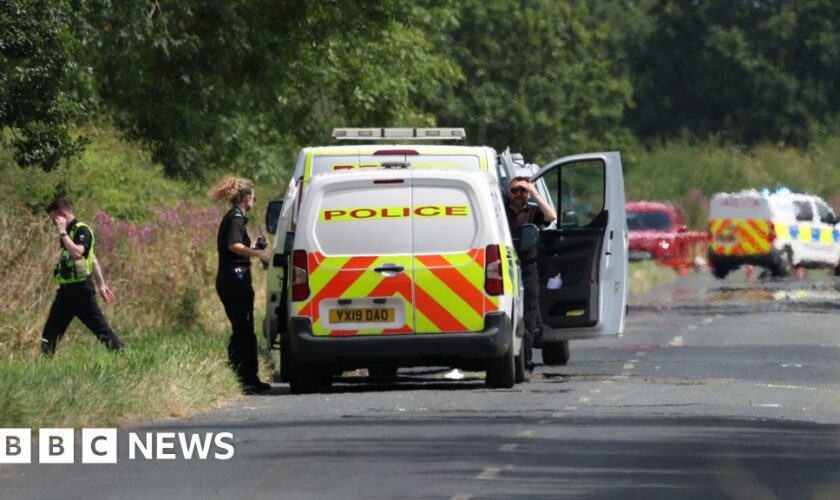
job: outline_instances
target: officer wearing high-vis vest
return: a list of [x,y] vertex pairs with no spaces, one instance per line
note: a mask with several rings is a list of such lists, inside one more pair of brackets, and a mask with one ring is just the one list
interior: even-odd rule
[[58,341],[65,331],[74,317],[78,317],[88,329],[92,331],[103,344],[114,350],[123,350],[123,345],[111,328],[96,301],[96,291],[91,277],[96,272],[103,298],[109,304],[113,299],[113,294],[105,284],[97,265],[94,253],[94,235],[91,228],[74,217],[71,204],[65,199],[59,197],[45,209],[59,233],[60,249],[59,260],[54,270],[54,278],[59,287],[51,307],[43,332],[41,350],[43,354],[54,355]]

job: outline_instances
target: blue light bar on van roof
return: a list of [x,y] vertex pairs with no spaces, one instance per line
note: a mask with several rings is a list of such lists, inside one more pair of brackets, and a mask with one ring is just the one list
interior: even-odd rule
[[336,140],[365,141],[400,140],[427,140],[450,141],[460,141],[466,139],[465,128],[334,128],[331,136]]

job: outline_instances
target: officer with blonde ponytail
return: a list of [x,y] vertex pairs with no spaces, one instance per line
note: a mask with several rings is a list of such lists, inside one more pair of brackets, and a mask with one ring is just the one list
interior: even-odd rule
[[256,200],[253,183],[246,179],[226,176],[207,193],[213,200],[230,202],[231,207],[222,220],[219,228],[217,242],[219,259],[216,288],[232,327],[232,333],[228,346],[228,355],[231,368],[235,371],[246,394],[260,393],[269,390],[272,386],[259,380],[258,376],[257,343],[254,328],[253,310],[254,306],[254,295],[251,276],[251,258],[257,258],[267,265],[267,258],[260,250],[257,245],[253,245],[246,229],[248,219],[247,215],[253,207]]

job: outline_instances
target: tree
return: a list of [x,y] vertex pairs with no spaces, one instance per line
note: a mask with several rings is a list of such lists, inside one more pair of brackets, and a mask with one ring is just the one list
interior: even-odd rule
[[525,0],[517,2],[501,0],[468,0],[460,3],[459,22],[449,33],[452,58],[463,68],[464,78],[451,93],[444,107],[436,110],[442,124],[467,126],[471,142],[486,143],[499,148],[510,146],[531,158],[542,160],[583,149],[606,149],[619,147],[631,141],[628,133],[620,126],[624,111],[631,102],[631,88],[628,77],[613,66],[606,56],[607,29],[604,25],[592,29],[586,25],[590,19],[585,2],[557,2],[550,0]]
[[836,84],[840,65],[840,5],[830,0],[808,0],[793,2],[782,0],[748,1],[713,0],[701,2],[690,0],[661,0],[651,11],[655,29],[641,47],[630,55],[637,106],[628,115],[628,123],[639,136],[646,139],[666,139],[685,132],[701,138],[718,137],[725,141],[749,145],[764,141],[804,146],[826,127],[836,127],[840,90]]
[[3,0],[0,4],[0,129],[10,129],[16,162],[22,166],[37,165],[47,171],[54,169],[61,161],[80,153],[86,140],[73,134],[73,124],[84,118],[85,100],[73,91],[73,78],[80,70],[73,57],[77,46],[72,29],[72,17],[69,2],[61,0]]
[[142,0],[126,0],[116,9],[106,0],[88,3],[86,42],[92,49],[100,93],[119,126],[133,137],[147,143],[169,174],[186,177],[199,175],[208,168],[230,167],[268,179],[279,180],[298,146],[327,139],[333,125],[381,125],[434,122],[433,116],[421,110],[422,96],[436,93],[458,77],[457,68],[436,53],[426,34],[431,23],[425,8],[400,0],[384,0],[379,2],[283,0],[182,1],[151,4]]

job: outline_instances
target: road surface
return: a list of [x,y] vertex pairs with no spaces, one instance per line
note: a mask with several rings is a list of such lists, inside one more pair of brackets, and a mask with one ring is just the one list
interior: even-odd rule
[[[441,370],[401,371],[398,380],[374,383],[362,377],[342,379],[329,394],[293,396],[279,383],[269,396],[248,396],[222,409],[185,420],[158,422],[119,431],[119,462],[114,465],[79,464],[69,465],[0,465],[0,490],[3,498],[239,498],[609,498],[840,498],[840,295],[832,278],[813,272],[808,280],[776,282],[749,281],[742,273],[720,283],[705,275],[692,275],[647,294],[632,297],[625,337],[573,343],[571,363],[565,367],[539,367],[532,382],[509,390],[487,390],[478,374],[469,374],[462,380],[444,380]],[[231,460],[130,460],[127,456],[127,433],[166,432],[232,432],[235,455]]]

